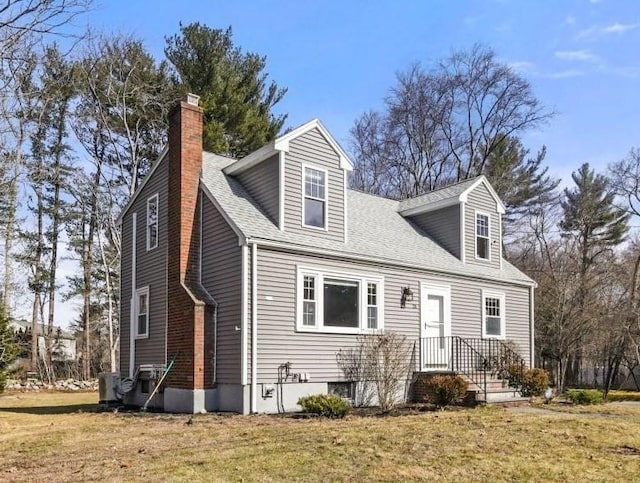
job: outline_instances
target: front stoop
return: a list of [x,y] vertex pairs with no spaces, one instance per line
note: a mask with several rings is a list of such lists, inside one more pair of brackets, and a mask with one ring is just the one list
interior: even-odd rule
[[[482,388],[474,383],[469,378],[462,376],[468,381],[468,388],[467,395],[464,400],[465,405],[472,405],[482,404],[506,406],[523,405],[530,403],[530,398],[520,396],[518,391],[508,385],[507,381],[487,376],[487,396],[485,400]],[[437,374],[442,375],[454,375],[454,373],[442,371],[444,372],[423,372],[415,374],[412,386],[412,398],[414,402],[418,402],[423,401],[429,397],[425,382],[431,377]]]
[[477,404],[504,405],[522,405],[530,402],[529,398],[521,396],[519,392],[514,388],[509,386],[506,380],[494,378],[487,378],[487,388],[486,401],[481,387],[473,383],[468,378],[464,378],[469,382],[469,387],[467,399]]

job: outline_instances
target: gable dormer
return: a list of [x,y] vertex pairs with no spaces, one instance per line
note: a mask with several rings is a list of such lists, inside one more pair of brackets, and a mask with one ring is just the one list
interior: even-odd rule
[[505,207],[485,176],[479,176],[400,202],[399,212],[417,225],[432,238],[451,253],[465,263],[497,268],[502,266],[502,215],[505,211]]
[[317,118],[276,139],[267,145],[224,169],[225,174],[235,176],[241,183],[275,225],[284,231],[306,234],[339,241],[346,241],[347,217],[347,202],[346,195],[347,173],[354,166],[344,151]]

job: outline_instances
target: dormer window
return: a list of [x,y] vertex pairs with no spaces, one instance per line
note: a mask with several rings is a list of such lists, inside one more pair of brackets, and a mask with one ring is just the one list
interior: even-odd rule
[[327,175],[326,171],[309,167],[304,167],[304,196],[303,225],[307,227],[326,229],[327,199],[327,191],[326,187]]
[[490,219],[488,214],[476,212],[476,258],[481,259],[490,260]]

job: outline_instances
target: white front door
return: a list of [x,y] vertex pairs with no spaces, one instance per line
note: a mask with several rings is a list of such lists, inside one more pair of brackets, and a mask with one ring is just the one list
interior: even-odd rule
[[421,350],[422,370],[442,370],[448,368],[451,356],[451,342],[450,297],[450,287],[446,286],[427,284],[421,284]]

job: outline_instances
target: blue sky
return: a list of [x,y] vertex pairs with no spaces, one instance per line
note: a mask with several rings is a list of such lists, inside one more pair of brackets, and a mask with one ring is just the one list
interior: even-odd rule
[[286,125],[293,127],[315,117],[320,118],[338,140],[347,148],[350,128],[355,118],[368,109],[379,108],[398,71],[417,61],[427,65],[448,55],[452,50],[468,48],[478,41],[493,48],[501,61],[509,64],[531,82],[537,97],[558,115],[546,126],[525,135],[524,143],[533,153],[545,144],[548,149],[546,161],[555,175],[569,182],[570,173],[586,160],[601,170],[610,162],[623,158],[632,146],[640,146],[640,96],[638,90],[640,75],[640,2],[631,0],[511,1],[507,0],[425,1],[227,1],[133,1],[109,0],[97,4],[94,11],[81,20],[102,31],[132,33],[145,41],[151,52],[159,58],[163,57],[164,36],[178,32],[178,23],[200,22],[216,28],[233,27],[235,43],[244,49],[266,55],[268,75],[289,91],[276,110],[290,114]]
[[[419,61],[426,66],[448,55],[452,50],[469,48],[478,41],[493,48],[501,61],[509,64],[531,82],[537,97],[557,114],[548,125],[526,135],[522,141],[533,153],[546,144],[548,151],[546,162],[554,175],[570,185],[570,174],[586,161],[603,171],[608,163],[623,158],[633,146],[640,147],[640,0],[580,0],[560,1],[528,0],[404,1],[347,0],[339,1],[247,1],[103,0],[92,12],[75,21],[80,30],[86,22],[99,31],[130,33],[144,40],[151,52],[159,59],[163,57],[164,37],[178,32],[178,24],[198,21],[216,28],[233,27],[235,43],[244,49],[266,55],[268,75],[289,91],[276,110],[288,113],[287,127],[294,127],[315,117],[320,118],[338,140],[347,148],[350,126],[363,111],[381,107],[383,98],[393,84],[396,73]],[[78,302],[57,303],[56,322],[65,325],[78,311]],[[75,270],[75,265],[68,261],[64,269]]]

